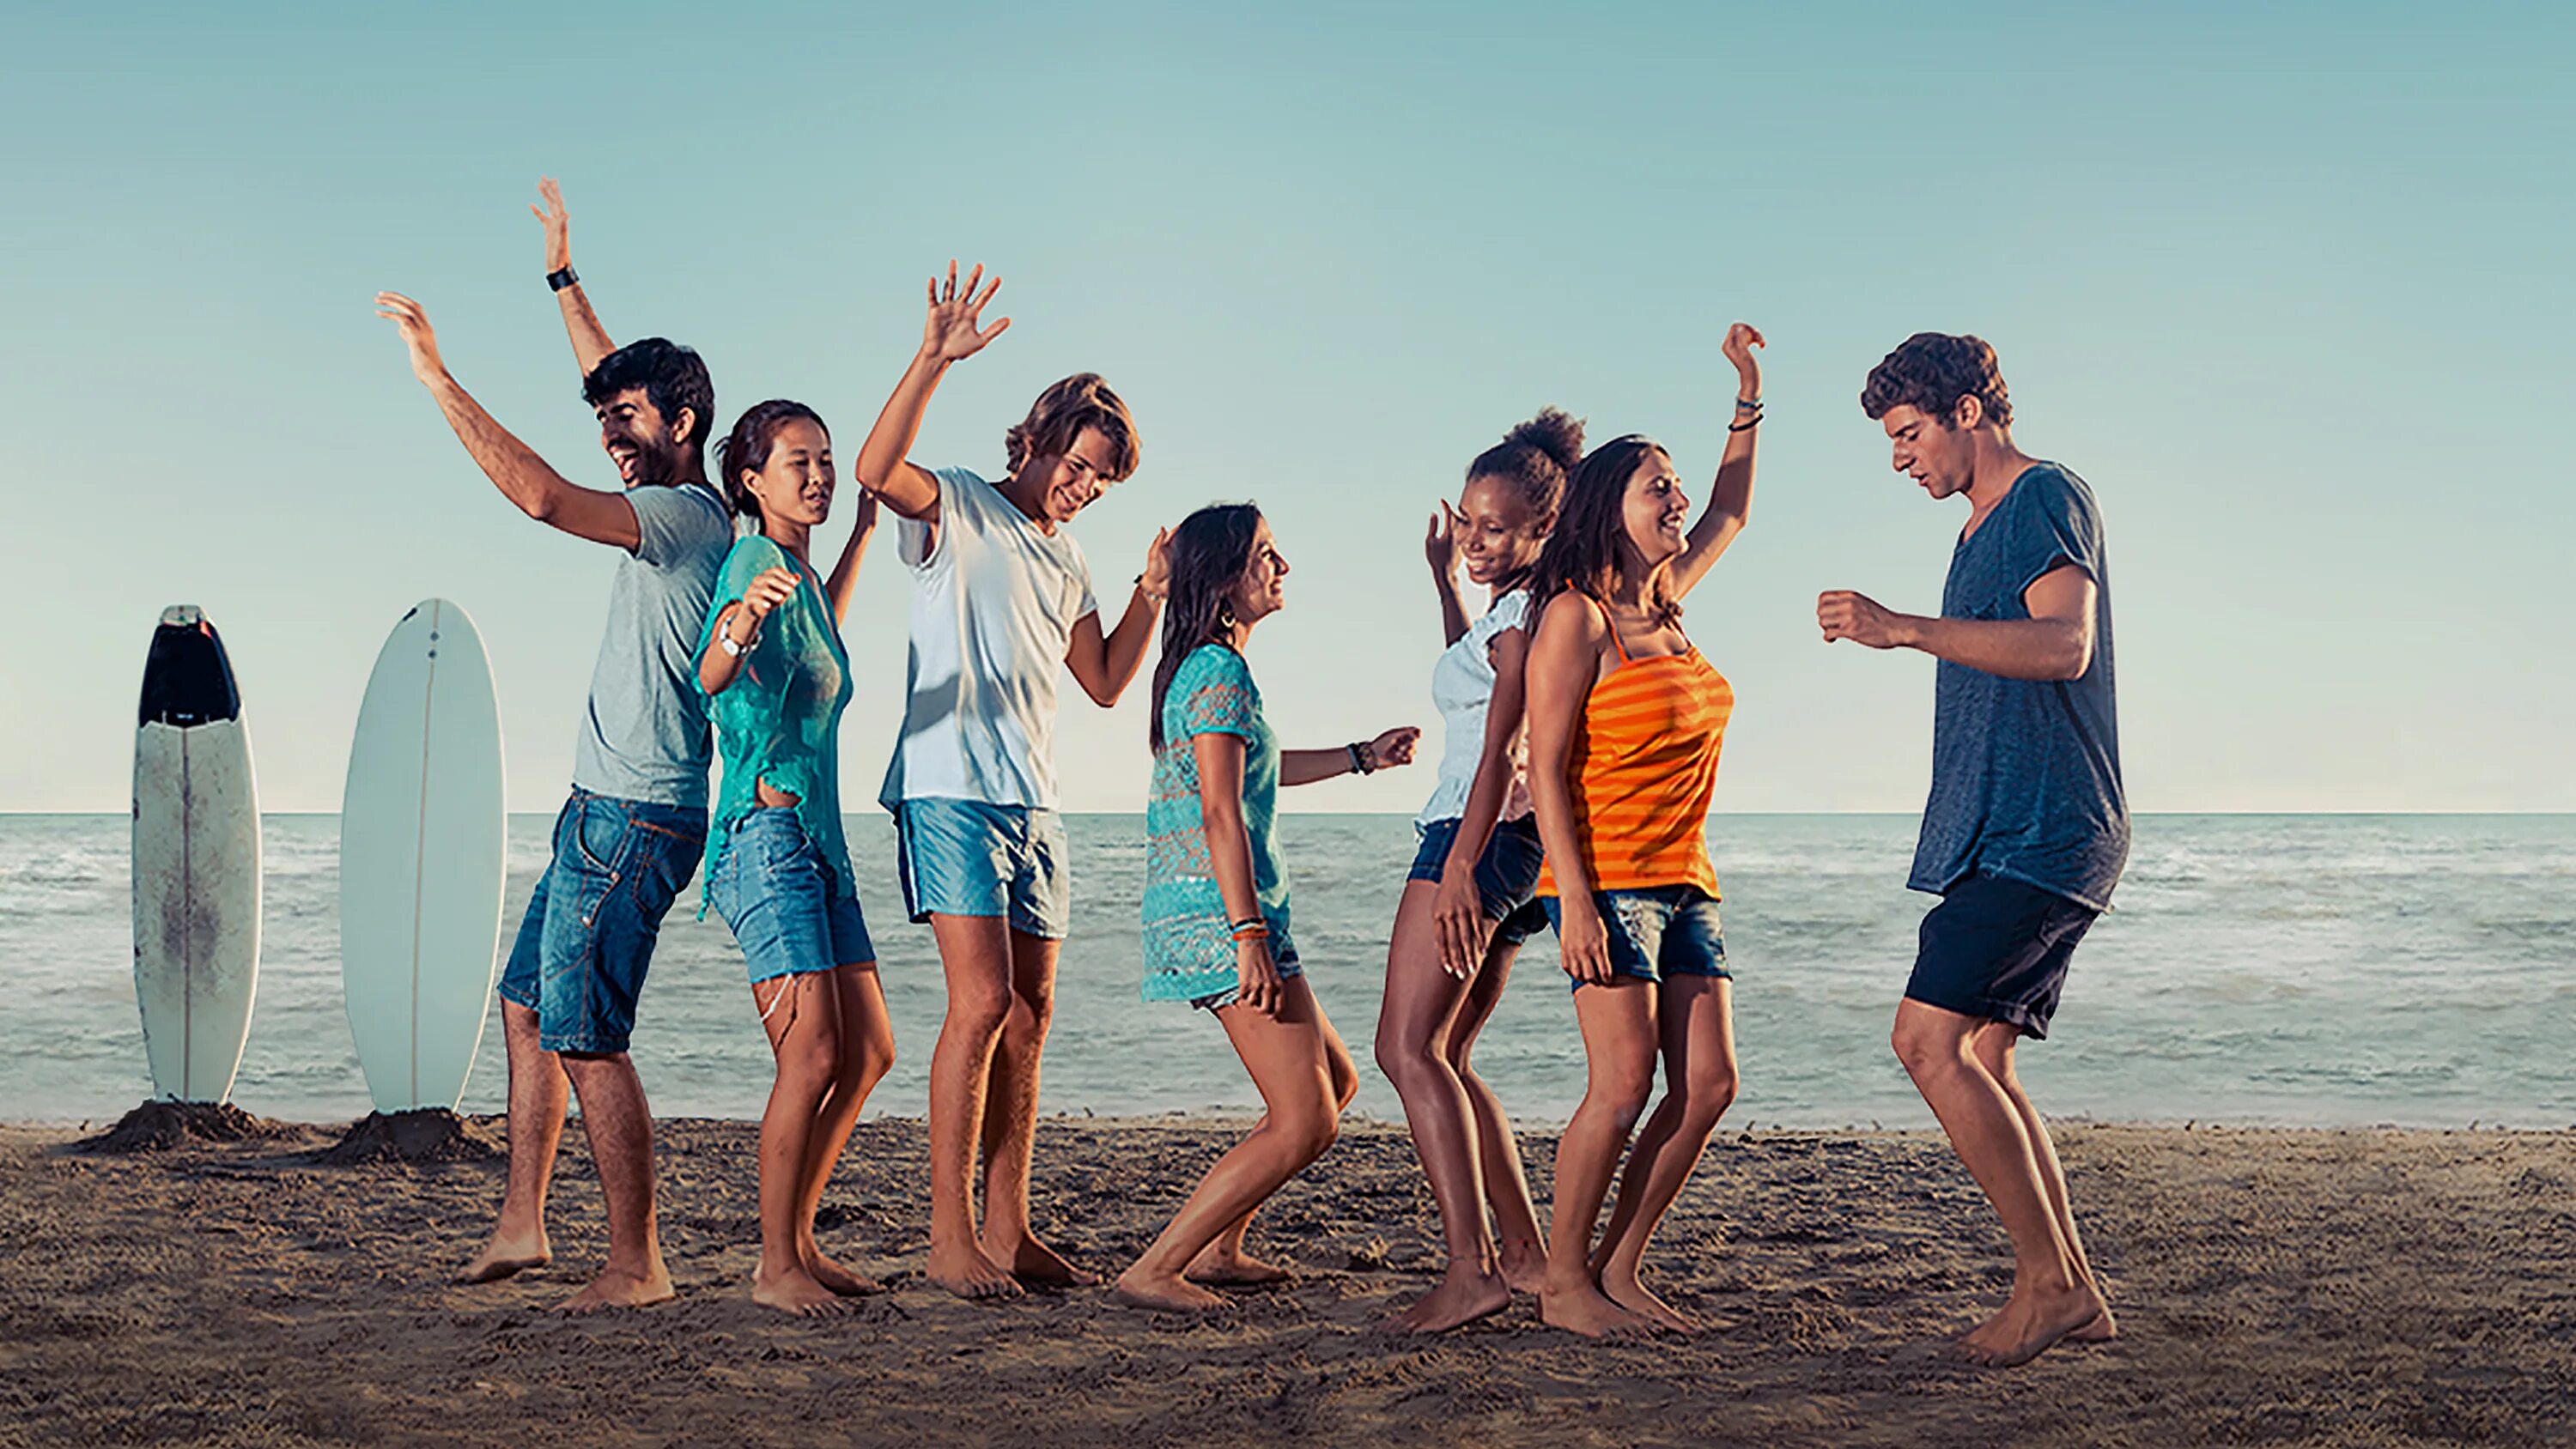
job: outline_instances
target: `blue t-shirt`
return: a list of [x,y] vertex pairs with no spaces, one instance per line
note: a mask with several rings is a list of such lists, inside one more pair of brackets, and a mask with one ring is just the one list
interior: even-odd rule
[[1177,669],[1161,704],[1164,743],[1155,755],[1148,801],[1146,876],[1142,907],[1145,1000],[1188,1000],[1225,991],[1237,984],[1236,950],[1222,893],[1214,878],[1205,833],[1194,737],[1205,733],[1232,733],[1246,741],[1242,807],[1258,906],[1272,932],[1274,959],[1293,959],[1288,939],[1289,901],[1274,834],[1281,751],[1262,713],[1260,697],[1244,658],[1231,648],[1211,643],[1193,651]]
[[639,546],[619,560],[573,768],[573,785],[598,795],[704,810],[711,750],[704,699],[696,684],[697,647],[717,576],[734,536],[731,518],[713,491],[702,483],[634,486],[625,495],[638,520]]
[[1976,531],[1957,542],[1944,590],[1942,616],[1976,620],[2027,620],[2024,592],[2041,577],[2068,564],[2086,571],[2097,587],[2094,649],[2088,672],[2074,681],[2015,681],[1944,660],[1938,664],[1932,782],[1909,886],[1940,894],[1975,873],[2022,881],[2098,911],[2106,909],[2129,852],[2130,828],[2118,758],[2110,584],[2098,505],[2084,481],[2056,464],[2039,463],[2024,471]]

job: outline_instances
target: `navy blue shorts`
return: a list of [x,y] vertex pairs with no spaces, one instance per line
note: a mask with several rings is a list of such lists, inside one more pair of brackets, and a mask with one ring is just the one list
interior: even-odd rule
[[[1533,816],[1524,816],[1516,820],[1497,822],[1477,862],[1474,875],[1484,916],[1496,923],[1492,940],[1516,947],[1534,935],[1548,920],[1534,896],[1544,857]],[[1417,827],[1421,841],[1407,880],[1440,883],[1462,821],[1454,817]]]
[[1955,884],[1921,922],[1918,957],[1904,994],[1909,999],[1974,1018],[2012,1023],[2025,1036],[2043,1039],[2061,995],[2071,955],[2097,915],[2091,908],[2025,882],[1978,874]]

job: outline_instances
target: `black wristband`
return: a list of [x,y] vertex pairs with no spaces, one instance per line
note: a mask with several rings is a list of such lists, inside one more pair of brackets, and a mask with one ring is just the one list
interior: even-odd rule
[[578,276],[572,267],[567,266],[547,274],[546,280],[551,290],[559,292],[578,283]]

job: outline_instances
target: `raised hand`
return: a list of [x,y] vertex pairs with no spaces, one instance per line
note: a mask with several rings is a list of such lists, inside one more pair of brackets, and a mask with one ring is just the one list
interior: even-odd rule
[[1421,730],[1417,727],[1407,726],[1386,730],[1363,747],[1378,768],[1404,765],[1412,762]]
[[956,261],[950,261],[944,283],[937,275],[930,279],[922,353],[944,363],[964,359],[979,351],[1009,327],[1011,318],[1003,317],[989,328],[980,328],[981,313],[997,292],[1001,282],[997,275],[989,283],[983,282],[983,266],[978,263],[960,287]]
[[1158,601],[1167,596],[1170,582],[1170,565],[1168,553],[1170,528],[1161,528],[1148,548],[1140,584],[1147,594]]
[[434,385],[446,375],[431,325],[419,303],[401,294],[388,291],[376,294],[377,315],[393,320],[408,350],[411,366],[416,378],[425,385]]
[[1759,329],[1740,321],[1731,325],[1721,345],[1721,351],[1739,372],[1743,394],[1758,398],[1760,385],[1759,366],[1753,351],[1767,345]]
[[540,192],[544,206],[531,205],[531,210],[544,229],[546,269],[549,274],[570,268],[568,214],[563,203],[558,183],[552,178],[540,178]]
[[1454,578],[1457,566],[1457,534],[1464,520],[1445,497],[1439,504],[1439,512],[1431,517],[1425,540],[1426,558],[1436,578],[1446,580]]

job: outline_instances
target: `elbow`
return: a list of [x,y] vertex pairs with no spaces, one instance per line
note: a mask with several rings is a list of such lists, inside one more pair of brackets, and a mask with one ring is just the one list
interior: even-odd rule
[[2076,682],[2089,673],[2093,660],[2094,642],[2088,635],[2080,635],[2069,641],[2060,652],[2059,669],[2050,677],[2056,682]]
[[549,491],[539,490],[531,496],[512,495],[513,500],[527,516],[538,522],[552,524],[558,510],[555,496]]

